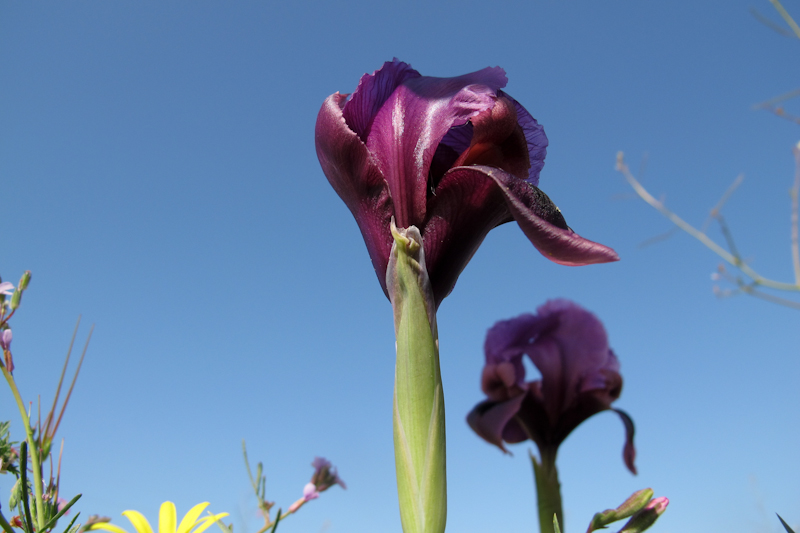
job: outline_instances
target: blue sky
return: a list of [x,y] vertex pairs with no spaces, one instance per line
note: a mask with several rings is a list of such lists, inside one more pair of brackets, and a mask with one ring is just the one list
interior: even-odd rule
[[[551,143],[540,183],[579,234],[616,248],[623,260],[616,264],[567,269],[544,260],[513,223],[492,231],[438,312],[447,417],[449,493],[448,532],[535,530],[535,500],[526,444],[514,446],[509,458],[471,434],[463,417],[482,397],[479,387],[484,331],[496,321],[533,310],[549,298],[570,297],[603,319],[626,379],[619,405],[636,420],[639,476],[633,478],[621,464],[622,426],[612,413],[598,414],[569,436],[559,454],[567,531],[582,531],[593,513],[648,485],[672,500],[656,531],[777,532],[776,511],[798,526],[800,504],[798,312],[749,298],[716,299],[710,277],[719,260],[685,234],[642,248],[639,243],[669,230],[671,224],[635,197],[614,168],[616,151],[623,150],[635,172],[646,153],[645,186],[698,226],[738,173],[747,179],[724,209],[743,255],[765,276],[790,281],[788,190],[794,170],[791,148],[800,138],[799,126],[752,108],[754,104],[797,88],[798,41],[781,36],[752,17],[751,7],[778,21],[768,1],[650,2],[342,2],[0,3],[0,183],[3,189],[1,276],[13,282],[28,268],[34,279],[13,325],[17,378],[25,398],[49,403],[76,318],[97,326],[61,435],[65,440],[62,491],[82,494],[81,515],[104,514],[127,526],[120,512],[136,508],[154,520],[161,501],[174,500],[180,514],[201,500],[231,514],[239,533],[256,532],[258,521],[239,450],[246,438],[251,459],[265,462],[268,496],[284,508],[301,495],[316,454],[332,459],[349,489],[332,489],[279,527],[286,532],[399,532],[391,428],[394,345],[391,307],[380,290],[355,222],[323,177],[313,147],[313,127],[321,102],[334,91],[351,92],[362,74],[396,56],[426,75],[452,76],[499,64],[507,71],[509,92],[543,124]],[[3,418],[16,419],[11,394],[0,393]],[[0,480],[3,503],[11,485],[7,477]],[[788,11],[800,15],[800,4],[787,0]]]

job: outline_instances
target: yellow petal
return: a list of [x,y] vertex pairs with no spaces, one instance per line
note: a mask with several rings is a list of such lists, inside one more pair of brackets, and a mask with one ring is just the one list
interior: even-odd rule
[[221,513],[219,514],[210,516],[203,519],[198,527],[191,533],[202,533],[218,520],[229,515],[229,513]]
[[176,509],[174,503],[166,500],[161,506],[159,514],[159,533],[176,533]]
[[138,533],[154,533],[148,521],[142,514],[137,511],[127,510],[122,513],[123,516],[127,517],[132,524],[135,529]]
[[107,531],[111,533],[127,533],[127,531],[118,526],[108,523],[100,522],[91,525],[87,530],[91,531],[92,530],[103,530]]
[[200,515],[209,504],[207,501],[196,505],[188,511],[181,521],[177,529],[177,533],[188,533],[197,523]]

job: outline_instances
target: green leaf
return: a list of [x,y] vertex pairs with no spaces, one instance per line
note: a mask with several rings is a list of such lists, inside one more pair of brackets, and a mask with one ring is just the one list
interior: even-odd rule
[[786,529],[787,533],[794,533],[794,532],[787,523],[783,520],[781,516],[776,513],[776,514],[784,527]]
[[43,528],[43,530],[48,530],[55,526],[58,520],[62,516],[81,498],[82,494],[79,494],[74,497],[59,511],[47,522]]

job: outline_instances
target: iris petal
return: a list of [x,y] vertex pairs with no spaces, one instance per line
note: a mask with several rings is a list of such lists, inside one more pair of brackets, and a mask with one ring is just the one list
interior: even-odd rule
[[633,440],[635,431],[633,420],[626,412],[616,408],[613,409],[621,418],[625,427],[626,435],[625,443],[623,451],[623,459],[628,469],[635,475],[638,473],[634,462],[636,456],[636,452]]
[[546,154],[546,150],[549,142],[544,132],[543,128],[520,103],[502,91],[499,91],[497,96],[506,98],[512,102],[516,110],[518,122],[522,129],[526,142],[529,154],[530,167],[527,181],[534,186],[538,186],[539,179],[539,175],[543,167]]
[[357,88],[344,106],[343,116],[350,129],[356,133],[362,141],[366,142],[372,123],[378,111],[398,86],[408,79],[422,76],[406,63],[398,61],[395,57],[393,61],[384,63],[382,67],[370,75],[366,74],[362,77]]
[[497,184],[505,199],[510,213],[528,238],[541,253],[550,260],[562,265],[575,266],[616,261],[620,259],[615,251],[608,247],[583,238],[567,227],[559,210],[545,194],[538,189],[500,169],[489,167],[461,167],[450,172],[479,172],[490,178]]
[[503,444],[503,434],[504,430],[509,423],[516,415],[525,396],[523,393],[506,401],[498,402],[485,401],[478,404],[467,416],[467,421],[470,427],[480,436],[488,442],[497,446],[506,453],[508,453]]
[[337,93],[326,99],[317,118],[315,139],[317,154],[322,168],[330,183],[351,211],[361,231],[374,267],[385,293],[385,274],[393,240],[390,231],[390,223],[393,212],[393,205],[385,182],[372,157],[364,144],[358,137],[345,123],[341,109],[345,99],[344,95]]
[[425,219],[429,171],[434,154],[440,142],[451,128],[465,124],[469,119],[494,105],[497,90],[507,83],[504,71],[499,68],[488,68],[473,73],[452,78],[421,77],[409,79],[396,88],[375,116],[367,141],[368,150],[374,155],[388,185],[395,209],[395,215],[398,227],[420,226]]

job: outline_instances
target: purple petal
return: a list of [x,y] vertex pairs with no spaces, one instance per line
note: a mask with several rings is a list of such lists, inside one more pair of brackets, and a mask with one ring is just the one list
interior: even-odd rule
[[436,193],[428,199],[428,218],[422,231],[426,262],[437,305],[451,292],[458,278],[490,230],[502,223],[512,220],[503,196],[493,182],[478,172],[448,172],[437,187]]
[[469,122],[460,126],[452,127],[442,139],[440,143],[453,149],[459,155],[467,149],[471,144],[473,132],[473,125]]
[[620,416],[625,427],[626,437],[623,453],[623,459],[627,468],[635,475],[638,473],[634,463],[636,455],[636,452],[633,440],[635,431],[634,424],[631,417],[625,412],[619,409],[611,409],[614,411]]
[[341,108],[346,97],[337,93],[325,100],[317,118],[315,137],[316,150],[323,171],[336,192],[340,196],[352,213],[360,229],[380,283],[386,294],[386,270],[393,240],[389,229],[393,208],[387,185],[374,161],[364,144],[353,131],[346,125]]
[[[542,375],[543,388],[549,415],[555,417],[575,403],[576,396],[581,393],[597,390],[601,393],[598,399],[607,397],[601,394],[608,388],[612,389],[612,378],[619,375],[616,371],[619,367],[617,360],[609,348],[607,335],[602,324],[596,316],[571,301],[565,300],[551,300],[537,309],[537,315],[542,318],[550,317],[552,326],[533,342],[527,353]],[[605,408],[609,407],[612,400],[609,396]]]
[[307,483],[304,487],[303,492],[303,496],[306,502],[315,499],[319,497],[319,493],[313,483]]
[[522,354],[529,348],[531,341],[537,337],[543,330],[551,328],[553,324],[553,318],[548,316],[543,317],[529,314],[524,314],[512,319],[497,322],[487,333],[484,348],[485,356],[487,364],[492,363],[496,364],[505,361],[512,362],[517,370],[517,385],[522,386],[525,375],[524,367],[522,363]]
[[437,147],[450,128],[464,124],[472,117],[494,105],[497,90],[504,86],[507,81],[503,70],[496,67],[453,78],[420,77],[408,79],[394,91],[375,116],[367,140],[369,151],[374,154],[388,184],[393,202],[398,227],[421,226],[425,219],[429,169]]
[[372,123],[378,111],[398,86],[408,79],[422,76],[407,63],[398,61],[395,57],[393,61],[384,63],[382,67],[371,74],[365,74],[361,79],[358,86],[344,106],[343,111],[343,116],[350,129],[356,133],[362,141],[366,142]]
[[0,335],[0,347],[4,350],[8,350],[12,341],[13,336],[11,328],[3,329]]
[[543,128],[520,103],[502,91],[498,91],[498,97],[503,96],[509,99],[514,104],[517,114],[517,119],[519,124],[522,128],[529,152],[530,166],[529,172],[527,180],[531,185],[538,186],[539,179],[539,175],[544,165],[548,141]]
[[472,118],[473,132],[469,148],[454,162],[453,166],[473,166],[477,165],[500,168],[522,180],[529,178],[530,161],[528,145],[522,128],[518,121],[517,112],[514,104],[510,98],[504,96],[497,98],[495,105]]
[[[517,212],[515,216],[526,234],[543,255],[558,263],[576,265],[617,260],[617,255],[611,249],[582,238],[570,230],[560,213],[545,194],[525,182],[500,169],[482,166],[454,168],[443,177],[434,195],[428,198],[428,212],[423,234],[428,271],[434,290],[437,305],[451,292],[459,276],[490,230],[503,223],[513,220],[512,213]],[[523,198],[515,197],[511,187]]]
[[521,394],[504,402],[497,402],[485,401],[478,404],[467,416],[467,422],[472,429],[482,438],[488,442],[497,446],[504,452],[508,453],[503,444],[503,435],[507,425],[514,417],[517,413],[525,397],[525,394]]
[[312,462],[312,466],[316,471],[320,471],[324,468],[330,468],[332,465],[332,463],[326,459],[322,457],[316,457]]
[[339,484],[342,488],[346,490],[347,488],[346,484],[345,483],[338,475],[339,474],[334,473],[335,480],[334,482],[335,484]]
[[487,363],[484,367],[481,376],[481,388],[489,400],[494,401],[504,401],[519,394],[522,390],[524,385],[524,368],[522,364],[522,358],[521,355],[511,361],[501,362],[497,364]]
[[8,296],[8,295],[12,295],[12,294],[14,290],[14,285],[10,282],[3,282],[1,283],[0,284],[0,293],[1,293]]
[[510,212],[528,238],[541,253],[550,260],[562,265],[575,266],[616,261],[620,258],[612,249],[581,237],[566,226],[564,219],[559,210],[545,194],[538,189],[502,170],[490,167],[477,166],[475,167],[460,167],[450,172],[479,172],[494,180],[503,194]]

